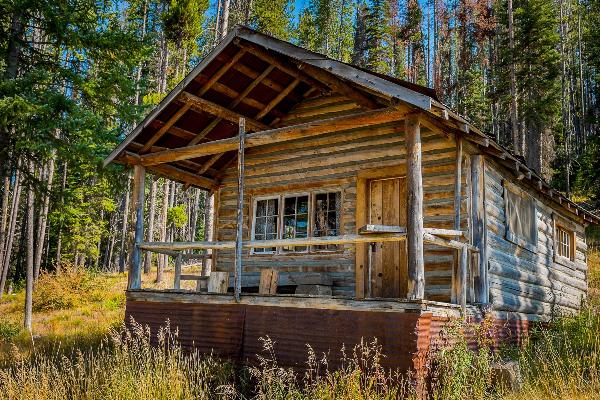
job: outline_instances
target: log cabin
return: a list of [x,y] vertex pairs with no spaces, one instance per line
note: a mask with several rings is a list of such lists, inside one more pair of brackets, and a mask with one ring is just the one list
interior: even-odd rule
[[[537,172],[437,99],[434,90],[328,58],[238,25],[121,143],[104,161],[132,166],[134,171],[133,210],[135,226],[126,299],[126,316],[155,330],[167,320],[178,329],[182,344],[242,362],[252,362],[261,351],[260,337],[270,336],[281,364],[301,367],[306,361],[306,344],[329,356],[331,366],[340,361],[340,348],[376,338],[385,355],[384,364],[406,370],[417,367],[444,325],[460,317],[478,321],[487,316],[499,326],[498,337],[516,343],[532,324],[562,313],[576,313],[587,297],[586,226],[600,219],[550,187]],[[160,243],[144,238],[144,185],[146,172],[206,190],[213,210],[204,241]],[[141,257],[148,250],[174,258],[175,276],[172,289],[160,291],[142,288]],[[182,260],[201,257],[205,267],[200,275],[184,274]],[[181,280],[196,280],[196,290],[182,290]]]

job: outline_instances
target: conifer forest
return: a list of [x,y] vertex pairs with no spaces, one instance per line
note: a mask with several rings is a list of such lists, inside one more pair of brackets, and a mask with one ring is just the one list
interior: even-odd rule
[[[434,89],[440,100],[521,158],[563,194],[592,211],[600,208],[600,0],[103,0],[0,0],[0,297],[33,282],[45,271],[54,271],[64,264],[99,271],[125,271],[131,232],[131,171],[119,166],[102,167],[103,160],[135,125],[238,23],[333,58]],[[146,223],[149,241],[203,240],[206,219],[206,192],[160,178],[147,180]],[[146,254],[145,269],[165,261]]]

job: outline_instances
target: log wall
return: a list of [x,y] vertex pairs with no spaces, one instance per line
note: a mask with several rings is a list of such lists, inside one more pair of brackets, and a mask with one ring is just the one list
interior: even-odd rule
[[532,190],[527,188],[514,178],[510,181],[536,198],[536,213],[538,237],[537,249],[533,252],[515,244],[506,239],[506,225],[505,204],[503,192],[503,179],[508,179],[514,175],[487,158],[485,173],[487,227],[487,235],[490,299],[494,310],[520,313],[529,319],[536,319],[541,316],[548,317],[558,312],[572,312],[578,310],[587,292],[585,231],[581,221],[577,223],[570,218],[576,228],[576,249],[575,262],[568,266],[554,262],[553,223],[553,213],[560,212],[552,207]]
[[[249,217],[254,197],[309,191],[342,191],[341,234],[356,233],[357,175],[360,171],[378,168],[382,169],[405,164],[404,122],[397,123],[380,125],[248,149],[245,157],[246,193],[244,200],[244,239],[249,239],[252,221]],[[455,141],[422,128],[423,154],[424,226],[453,229]],[[333,295],[355,296],[355,248],[350,244],[335,252],[265,255],[251,255],[249,251],[244,252],[243,260],[245,281],[258,279],[260,269],[266,267],[277,269],[280,273],[280,280],[286,281],[286,275],[307,272],[327,273],[333,278]],[[426,244],[425,260],[426,298],[441,301],[449,301],[453,258],[452,251]],[[352,101],[340,96],[306,100],[281,121],[280,125],[289,125],[357,112],[361,109]],[[217,240],[235,240],[237,188],[237,171],[233,163],[223,173],[216,222]],[[234,252],[218,251],[216,270],[233,272]],[[462,229],[468,229],[467,214],[468,196],[464,195]],[[463,193],[469,193],[467,157],[463,174]]]

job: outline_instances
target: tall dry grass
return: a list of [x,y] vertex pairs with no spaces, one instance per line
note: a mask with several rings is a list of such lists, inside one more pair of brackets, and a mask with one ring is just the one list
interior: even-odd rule
[[236,375],[231,365],[209,356],[201,356],[196,352],[184,353],[176,341],[176,336],[167,326],[158,333],[158,346],[151,346],[150,331],[134,323],[132,329],[112,330],[110,334],[98,347],[85,350],[76,350],[70,353],[62,351],[36,353],[31,357],[20,360],[10,367],[0,370],[0,399],[46,400],[83,399],[211,399],[219,397],[227,398],[229,393],[236,393],[229,388]]
[[519,399],[526,398],[535,400],[562,399],[600,399],[600,252],[592,251],[588,254],[589,280],[588,301],[577,316],[563,316],[553,319],[545,328],[535,330],[519,353],[519,361],[525,379],[524,387],[520,393],[507,396],[508,399]]
[[[88,279],[114,279],[110,277],[65,276],[56,281],[41,281],[38,294],[44,297],[36,305],[38,319],[69,312],[76,313],[83,309],[94,310],[86,321],[89,331],[78,331],[71,321],[64,323],[65,330],[74,329],[75,334],[62,336],[56,331],[45,332],[54,337],[54,341],[26,338],[35,345],[23,352],[20,328],[0,313],[0,343],[4,342],[5,366],[0,365],[0,399],[147,399],[288,399],[374,399],[417,398],[417,388],[427,388],[427,398],[444,400],[473,399],[600,399],[600,321],[598,288],[600,281],[600,258],[596,252],[589,255],[590,267],[590,299],[579,315],[558,317],[531,335],[520,351],[506,352],[518,358],[524,378],[524,387],[518,393],[507,393],[493,384],[491,366],[500,357],[489,349],[489,325],[469,326],[458,324],[446,330],[439,347],[427,357],[429,380],[427,384],[414,376],[404,376],[381,367],[382,354],[377,343],[364,343],[352,349],[343,349],[343,368],[330,371],[326,358],[307,348],[306,372],[302,373],[280,366],[273,350],[273,342],[265,338],[265,350],[256,366],[239,368],[216,358],[182,350],[177,341],[177,334],[166,327],[160,332],[157,346],[151,346],[149,330],[134,323],[131,330],[110,328],[113,324],[93,324],[94,313],[120,307],[107,306],[106,299],[123,290],[115,278],[112,289],[90,296],[98,281],[85,290],[80,288],[63,289],[62,285],[89,285]],[[473,351],[468,345],[463,332],[467,329],[474,330],[480,346],[480,351]],[[18,311],[13,303],[3,301],[0,310]]]

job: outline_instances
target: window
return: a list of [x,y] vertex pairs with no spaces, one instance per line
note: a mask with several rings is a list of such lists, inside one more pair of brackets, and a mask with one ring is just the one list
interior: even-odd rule
[[[300,238],[304,238],[308,237],[309,195],[303,195],[301,196],[289,197],[285,197],[284,202],[283,227],[283,239]],[[288,246],[281,249],[285,252],[294,251],[304,251],[308,248],[305,246]]]
[[506,215],[506,239],[533,252],[537,251],[537,224],[536,207],[534,199],[528,194],[517,186],[505,181],[504,186],[505,211]]
[[[270,198],[268,199],[257,199],[255,205],[255,213],[253,235],[253,240],[265,240],[276,239],[278,236],[279,198]],[[276,248],[258,248],[254,249],[254,253],[272,253],[276,251]]]
[[557,253],[559,256],[571,259],[572,240],[571,236],[571,232],[559,226],[558,226],[556,230],[557,238]]
[[[313,236],[317,237],[326,236],[338,236],[340,221],[341,193],[339,192],[334,193],[319,193],[315,195],[314,219],[314,229]],[[338,248],[337,245],[324,245],[320,246],[315,246],[315,250],[334,250]]]
[[556,214],[553,214],[554,226],[554,261],[561,264],[570,266],[571,262],[575,262],[575,256],[576,238],[575,233],[576,225],[568,220]]
[[[282,195],[265,198],[255,198],[254,203],[254,216],[252,232],[252,240],[288,239],[339,235],[340,229],[341,199],[341,192],[328,192],[326,193],[306,193],[291,195]],[[252,253],[261,254],[304,252],[309,250],[309,246],[286,246],[278,249],[274,247],[270,248],[254,248]],[[326,250],[336,250],[339,246],[333,245],[313,246],[313,251]]]

